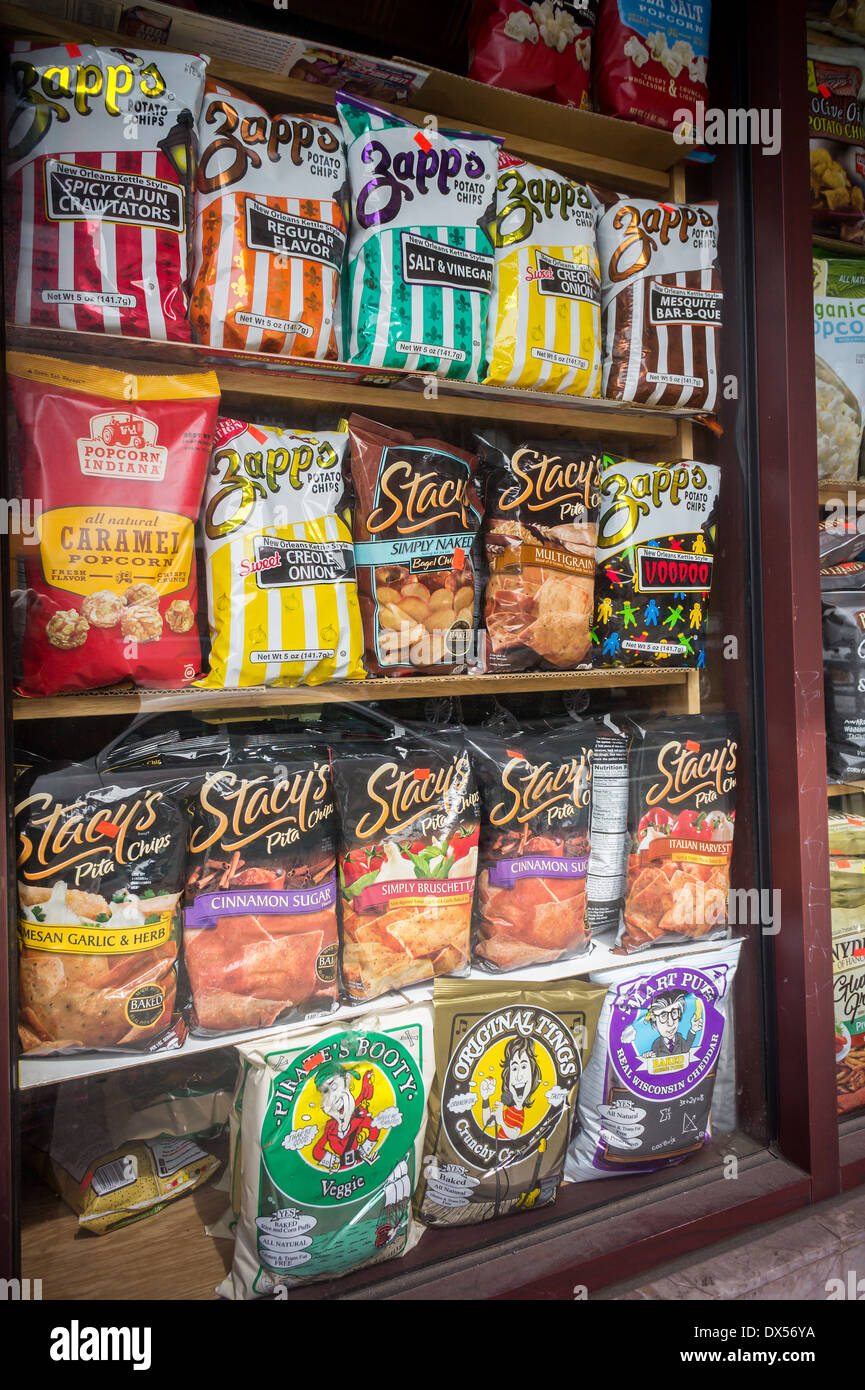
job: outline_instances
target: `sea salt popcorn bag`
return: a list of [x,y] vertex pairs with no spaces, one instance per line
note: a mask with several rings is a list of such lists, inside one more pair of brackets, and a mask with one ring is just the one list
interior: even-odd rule
[[707,73],[711,0],[691,0],[686,4],[676,0],[601,0],[593,53],[593,94],[599,111],[665,129],[676,128],[675,114],[681,109],[695,111],[698,100],[708,104]]
[[496,211],[496,183],[499,142],[491,136],[421,130],[409,122],[356,97],[337,92],[337,110],[347,148],[352,226],[347,267],[346,318],[351,332],[346,346],[351,361],[372,367],[397,368],[477,381],[483,365],[489,294],[492,286],[493,252],[490,230]]

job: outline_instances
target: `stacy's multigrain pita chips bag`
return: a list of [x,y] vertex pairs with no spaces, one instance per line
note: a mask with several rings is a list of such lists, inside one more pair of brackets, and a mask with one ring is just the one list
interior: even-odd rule
[[583,1066],[590,1055],[605,987],[576,979],[541,983],[437,980],[434,994],[436,1074],[430,1099],[430,1117],[419,1200],[420,1220],[429,1225],[471,1224],[553,1203],[556,1197],[574,1119],[574,1109]]

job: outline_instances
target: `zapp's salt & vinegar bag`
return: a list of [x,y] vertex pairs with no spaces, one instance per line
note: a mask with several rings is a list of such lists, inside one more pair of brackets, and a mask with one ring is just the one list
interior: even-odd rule
[[337,357],[334,317],[346,240],[344,148],[337,123],[322,116],[269,114],[233,89],[208,81],[201,121],[201,153],[196,176],[193,289],[191,295],[191,322],[198,339],[211,346],[321,359]]

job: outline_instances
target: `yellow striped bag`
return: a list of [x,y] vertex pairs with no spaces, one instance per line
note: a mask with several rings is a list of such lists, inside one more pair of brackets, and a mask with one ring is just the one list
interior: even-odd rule
[[500,152],[497,188],[498,212],[491,230],[495,255],[487,334],[488,360],[486,382],[496,385],[593,397],[600,396],[601,351],[600,332],[600,280],[595,238],[597,203],[587,186]]
[[344,466],[348,435],[342,431],[308,433],[220,418],[205,491],[203,525],[211,641],[210,672],[199,684],[208,687],[230,687],[315,685],[336,679],[361,679],[363,642]]

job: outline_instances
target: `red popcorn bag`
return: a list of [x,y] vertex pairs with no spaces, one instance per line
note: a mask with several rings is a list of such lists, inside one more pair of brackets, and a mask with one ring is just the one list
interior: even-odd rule
[[595,106],[603,113],[665,129],[693,125],[698,100],[708,104],[707,74],[711,7],[709,0],[693,0],[685,6],[673,0],[601,0],[593,53],[592,83]]
[[8,102],[8,180],[5,199],[6,301],[13,322],[172,341],[190,342],[185,286],[191,181],[196,155],[196,123],[203,96],[206,60],[198,56],[101,48],[72,43],[52,49],[17,45],[11,56],[11,89]]
[[470,77],[480,82],[583,109],[590,109],[589,80],[593,31],[597,16],[598,0],[578,0],[574,3],[552,0],[475,0],[469,31],[471,55]]
[[21,431],[21,494],[32,501],[38,519],[38,545],[23,547],[29,602],[23,642],[21,694],[42,696],[97,687],[130,679],[143,686],[174,687],[191,683],[201,669],[194,535],[221,395],[215,374],[145,377],[20,353],[7,354],[7,371]]

